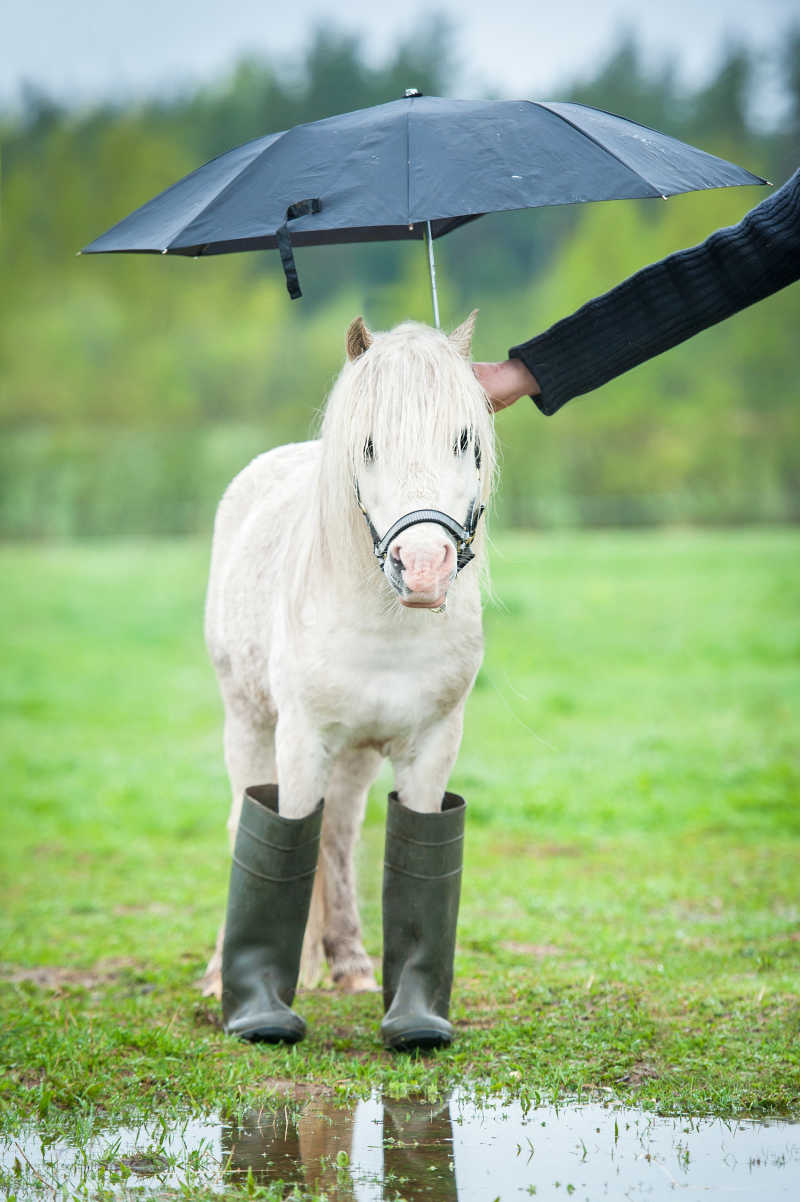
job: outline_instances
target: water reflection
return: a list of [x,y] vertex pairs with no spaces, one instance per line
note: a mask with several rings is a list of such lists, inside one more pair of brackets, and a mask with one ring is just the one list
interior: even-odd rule
[[242,1119],[223,1127],[221,1133],[221,1148],[225,1179],[233,1181],[246,1176],[250,1170],[256,1185],[266,1186],[278,1179],[292,1185],[303,1183],[303,1164],[299,1134],[296,1124],[276,1113],[261,1111],[247,1113]]
[[388,1183],[410,1202],[435,1199],[444,1202],[456,1202],[458,1195],[455,1173],[453,1134],[449,1102],[436,1108],[422,1103],[386,1101],[384,1105],[383,1138],[384,1154],[384,1184]]
[[448,1101],[433,1105],[413,1100],[379,1102],[375,1097],[352,1108],[334,1108],[311,1102],[297,1120],[290,1118],[287,1108],[276,1111],[254,1110],[222,1129],[222,1150],[226,1181],[238,1183],[251,1172],[254,1183],[265,1186],[279,1179],[289,1186],[310,1188],[342,1199],[380,1199],[400,1194],[408,1202],[458,1202],[453,1153],[453,1132]]
[[767,1122],[665,1117],[610,1104],[574,1104],[524,1109],[518,1102],[473,1104],[457,1093],[448,1102],[394,1101],[374,1096],[349,1107],[324,1098],[314,1098],[301,1107],[272,1103],[224,1124],[211,1117],[182,1119],[156,1115],[138,1127],[88,1134],[80,1144],[40,1138],[34,1128],[0,1140],[0,1188],[20,1200],[42,1196],[43,1185],[53,1193],[92,1195],[110,1186],[142,1199],[223,1190],[228,1185],[269,1187],[281,1182],[280,1195],[306,1199],[313,1193],[348,1202],[484,1202],[532,1196],[552,1202],[593,1202],[605,1198],[647,1200],[733,1197],[744,1202],[800,1197],[800,1124],[776,1120]]
[[227,1180],[240,1182],[250,1167],[260,1185],[282,1179],[288,1186],[320,1190],[333,1197],[375,1202],[401,1197],[408,1202],[481,1202],[529,1195],[548,1199],[617,1197],[649,1200],[676,1196],[675,1192],[758,1200],[800,1196],[800,1126],[791,1123],[666,1117],[602,1104],[570,1105],[524,1110],[518,1103],[473,1105],[458,1095],[442,1104],[372,1099],[348,1110],[310,1102],[296,1123],[285,1112],[254,1112],[222,1132]]

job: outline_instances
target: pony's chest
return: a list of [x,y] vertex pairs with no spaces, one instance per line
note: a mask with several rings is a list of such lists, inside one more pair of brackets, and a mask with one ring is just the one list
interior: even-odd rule
[[435,721],[464,701],[482,659],[482,635],[479,623],[460,630],[458,637],[426,636],[375,638],[367,631],[348,634],[317,648],[302,672],[307,704],[323,724],[333,723],[357,736],[381,742],[412,732],[416,727]]

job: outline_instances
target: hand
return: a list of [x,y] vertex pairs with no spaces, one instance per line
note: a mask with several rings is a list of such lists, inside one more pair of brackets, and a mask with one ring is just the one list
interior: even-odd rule
[[517,358],[495,363],[473,363],[473,370],[475,375],[487,394],[494,412],[497,412],[509,406],[524,395],[538,395],[541,391],[536,379],[521,360]]

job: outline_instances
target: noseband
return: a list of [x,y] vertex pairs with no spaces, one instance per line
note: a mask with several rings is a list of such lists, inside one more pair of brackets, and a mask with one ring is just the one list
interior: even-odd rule
[[457,575],[475,556],[471,548],[480,518],[486,506],[478,503],[477,498],[471,502],[464,526],[450,515],[436,509],[421,509],[407,513],[394,522],[381,539],[361,499],[357,481],[354,481],[357,503],[365,518],[373,543],[375,556],[381,569],[383,568],[391,543],[400,533],[417,524],[426,523],[434,523],[440,525],[452,535],[455,541],[457,554]]

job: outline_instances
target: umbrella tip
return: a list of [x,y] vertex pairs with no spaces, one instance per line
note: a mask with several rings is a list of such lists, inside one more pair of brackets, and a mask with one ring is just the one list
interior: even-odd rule
[[410,98],[421,97],[423,94],[418,88],[414,87],[404,89],[404,98]]

